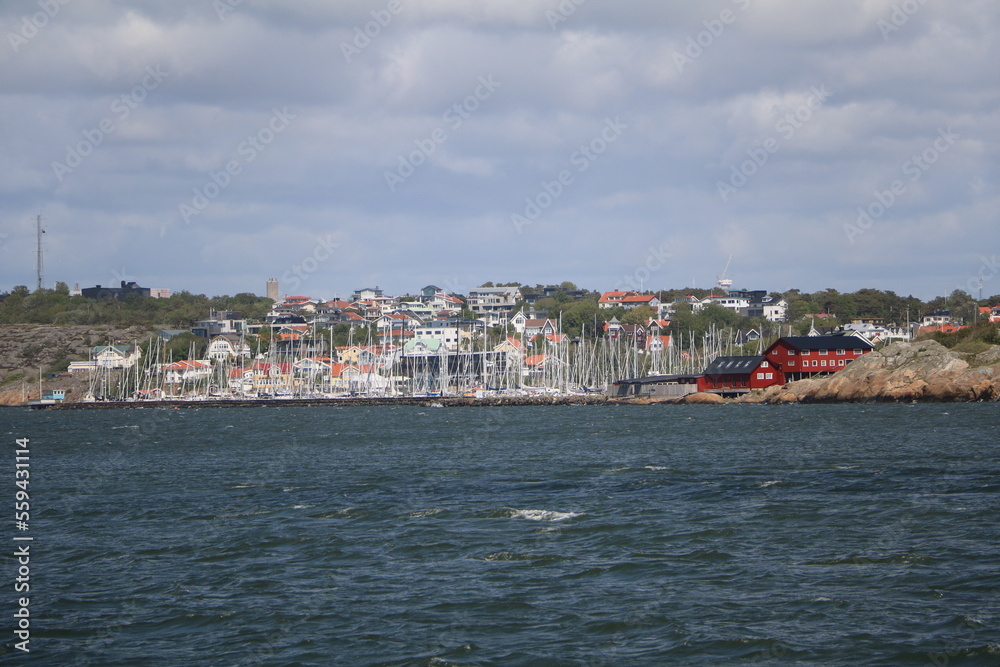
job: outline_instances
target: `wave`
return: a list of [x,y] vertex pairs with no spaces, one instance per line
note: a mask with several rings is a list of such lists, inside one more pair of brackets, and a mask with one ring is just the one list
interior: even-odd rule
[[428,517],[436,515],[445,511],[443,508],[431,508],[433,509],[418,510],[407,512],[404,516],[412,518],[419,518]]
[[866,556],[857,554],[836,558],[819,560],[805,561],[803,565],[907,565],[922,564],[931,560],[925,555],[908,552],[881,556]]
[[533,564],[539,564],[558,563],[574,559],[562,556],[554,554],[539,554],[515,552],[505,550],[488,554],[485,556],[472,559],[493,562],[529,562]]
[[491,514],[491,518],[514,518],[525,519],[535,521],[561,521],[575,518],[583,515],[582,513],[570,512],[561,512],[549,510],[535,509],[526,509],[504,508]]

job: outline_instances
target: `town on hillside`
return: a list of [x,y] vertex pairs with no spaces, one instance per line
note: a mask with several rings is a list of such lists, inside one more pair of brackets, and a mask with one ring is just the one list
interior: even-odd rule
[[[725,280],[710,290],[589,292],[567,282],[557,286],[495,285],[489,282],[462,295],[429,284],[412,295],[392,296],[377,287],[357,289],[349,298],[324,300],[304,295],[280,295],[277,279],[266,283],[266,297],[244,299],[252,313],[211,308],[187,327],[159,328],[144,341],[109,341],[91,347],[87,358],[71,360],[48,376],[86,380],[78,396],[54,386],[40,396],[44,403],[64,400],[277,399],[288,397],[568,395],[598,393],[614,396],[679,396],[699,392],[736,395],[805,378],[832,374],[881,345],[933,334],[954,334],[978,322],[1000,324],[1000,306],[973,305],[973,322],[964,322],[945,307],[911,314],[907,300],[895,302],[897,319],[834,310],[845,302],[820,303],[815,294],[804,300],[763,290],[736,290]],[[67,290],[63,299],[136,305],[144,300],[181,298],[124,281],[118,286]],[[5,296],[0,312],[11,298],[33,298],[22,293]]]

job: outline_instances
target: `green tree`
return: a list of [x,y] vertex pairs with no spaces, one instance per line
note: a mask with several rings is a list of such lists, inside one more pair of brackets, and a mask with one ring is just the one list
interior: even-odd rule
[[544,297],[537,300],[534,307],[538,310],[543,311],[550,311],[556,307],[560,302],[556,299],[552,297]]
[[599,327],[604,320],[600,317],[601,313],[596,301],[589,298],[558,305],[549,315],[557,320],[561,317],[563,332],[573,337],[579,337],[583,332],[585,326],[588,338],[592,338],[596,335],[594,329]]
[[648,320],[656,316],[656,312],[651,306],[642,305],[629,310],[621,319],[622,324],[640,324],[645,325]]
[[733,310],[720,305],[716,303],[711,303],[702,308],[699,314],[705,325],[714,325],[718,329],[729,327],[735,327],[740,321],[740,316]]
[[164,358],[176,361],[180,360],[199,359],[203,358],[206,348],[207,350],[208,340],[202,337],[197,336],[189,332],[172,337],[164,346]]

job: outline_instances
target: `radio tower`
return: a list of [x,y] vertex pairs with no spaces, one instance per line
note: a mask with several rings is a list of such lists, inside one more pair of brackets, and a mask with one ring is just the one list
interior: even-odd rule
[[982,301],[983,279],[983,275],[981,271],[979,277],[979,282],[978,299],[976,302],[974,314],[974,323],[978,325],[978,319],[979,309]]
[[37,290],[41,290],[43,287],[43,260],[42,235],[46,232],[42,229],[41,222],[41,217],[39,214],[36,218],[37,244],[37,258],[36,262],[37,274]]

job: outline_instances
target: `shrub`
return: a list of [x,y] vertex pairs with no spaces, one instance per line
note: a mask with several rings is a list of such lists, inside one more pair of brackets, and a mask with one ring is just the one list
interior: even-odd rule
[[970,354],[978,354],[987,350],[990,349],[991,345],[981,340],[968,340],[956,344],[952,349],[954,352]]
[[23,380],[25,376],[24,372],[18,371],[7,375],[0,384],[0,386],[5,386],[9,384]]

